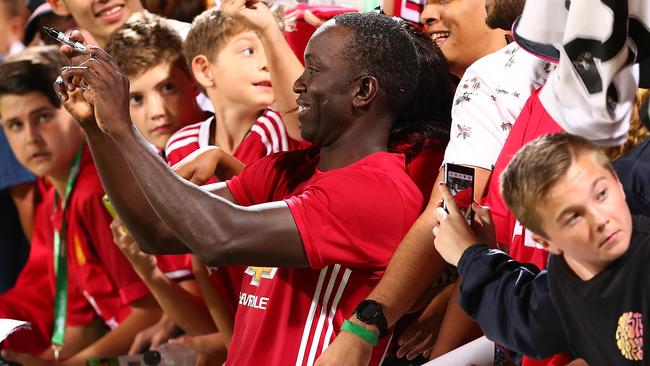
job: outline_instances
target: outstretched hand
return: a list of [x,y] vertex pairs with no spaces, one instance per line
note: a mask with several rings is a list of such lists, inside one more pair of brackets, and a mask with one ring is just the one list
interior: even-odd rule
[[[55,88],[67,109],[82,125],[94,120],[102,131],[113,136],[119,133],[132,130],[129,111],[129,82],[127,77],[122,74],[117,64],[105,50],[95,46],[87,46],[89,57],[84,58],[77,53],[69,45],[62,45],[59,50],[76,66],[64,67],[61,71],[61,79],[55,83]],[[80,32],[76,31],[69,35],[71,39],[83,43],[84,39]]]
[[433,228],[433,233],[435,237],[434,244],[437,250],[445,261],[455,266],[466,249],[479,241],[476,234],[472,230],[457,206],[455,201],[448,188],[443,182],[439,187],[442,197],[446,205],[448,212],[442,207],[438,207],[434,212],[439,224]]
[[198,149],[173,166],[172,169],[181,177],[197,185],[202,185],[209,181],[214,175],[221,181],[227,180],[239,174],[245,166],[242,162],[218,147],[214,146],[207,147]]
[[223,0],[221,4],[221,10],[224,15],[231,17],[243,23],[252,30],[258,33],[263,33],[270,29],[270,27],[277,27],[277,24],[273,14],[266,4],[255,0]]

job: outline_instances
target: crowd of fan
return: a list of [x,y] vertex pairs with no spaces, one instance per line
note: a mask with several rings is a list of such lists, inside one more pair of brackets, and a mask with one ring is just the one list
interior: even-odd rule
[[[641,1],[427,0],[417,25],[377,10],[364,13],[346,6],[299,3],[293,6],[243,0],[204,1],[76,0],[0,0],[0,317],[30,321],[31,329],[14,332],[1,345],[0,363],[84,365],[93,358],[140,354],[169,342],[197,352],[196,365],[419,365],[448,354],[468,352],[463,346],[485,334],[494,365],[643,365],[644,328],[650,315],[650,295],[643,291],[650,258],[650,160],[647,156],[650,84],[650,6]],[[447,163],[473,168],[474,180],[471,225],[463,216],[444,182]],[[41,32],[43,26],[56,28],[87,47],[84,53]],[[402,3],[386,0],[387,13]]]

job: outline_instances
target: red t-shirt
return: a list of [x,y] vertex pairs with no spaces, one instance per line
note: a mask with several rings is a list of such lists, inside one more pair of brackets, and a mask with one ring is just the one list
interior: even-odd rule
[[[532,240],[531,233],[521,225],[507,207],[500,192],[500,175],[520,148],[541,135],[561,132],[562,130],[547,112],[539,100],[539,89],[529,97],[504,144],[503,148],[495,164],[484,204],[490,207],[496,230],[497,241],[509,248],[509,254],[514,260],[525,263],[531,263],[540,268],[546,268],[548,253],[539,246]],[[571,360],[567,355],[561,354],[542,360],[536,360],[524,357],[522,365],[527,366],[544,365],[548,366],[559,365],[564,365]]]
[[[68,275],[69,283],[73,279],[77,281],[86,299],[109,327],[114,328],[131,313],[129,304],[149,294],[149,290],[136,273],[131,264],[113,241],[110,225],[112,218],[102,203],[104,192],[88,149],[84,148],[78,178],[70,196],[66,210],[67,233]],[[54,210],[50,218],[53,227],[60,227],[63,218],[60,210]],[[69,298],[68,307],[76,306]],[[51,191],[49,199],[54,200],[54,191]]]
[[[335,337],[344,321],[378,282],[398,244],[417,217],[422,206],[422,195],[406,173],[403,155],[381,152],[372,154],[343,168],[323,172],[317,169],[319,156],[316,147],[311,149],[273,155],[249,166],[238,176],[228,182],[228,188],[239,205],[248,206],[266,202],[283,200],[288,204],[302,239],[311,268],[272,268],[248,267],[245,272],[227,364],[232,365],[311,365]],[[374,350],[371,365],[379,365],[389,339],[385,337]],[[268,245],[282,245],[270,241]]]
[[[46,198],[36,203],[34,214],[34,228],[32,240],[30,244],[30,254],[27,262],[20,274],[14,287],[0,296],[0,317],[10,318],[29,321],[31,325],[31,331],[18,331],[7,338],[3,343],[4,348],[19,352],[26,352],[37,355],[50,346],[50,341],[53,329],[54,291],[55,286],[53,244],[53,229],[50,219],[53,207],[48,191],[52,188],[47,188],[40,193]],[[90,305],[84,297],[76,281],[69,281],[68,288],[68,300],[66,320],[67,325],[75,326],[89,324],[96,315]]]
[[[250,164],[270,154],[285,151],[290,151],[298,148],[299,143],[288,136],[283,122],[278,112],[267,108],[253,125],[244,139],[234,152],[233,156],[246,165]],[[166,147],[166,158],[169,165],[173,166],[198,149],[210,146],[210,137],[214,135],[215,121],[214,116],[204,121],[187,126],[177,131],[169,140]],[[228,266],[224,268],[208,267],[209,277],[211,282],[217,293],[229,307],[233,314],[236,310],[242,274],[245,268],[241,266]],[[213,176],[205,185],[218,182],[217,178]]]

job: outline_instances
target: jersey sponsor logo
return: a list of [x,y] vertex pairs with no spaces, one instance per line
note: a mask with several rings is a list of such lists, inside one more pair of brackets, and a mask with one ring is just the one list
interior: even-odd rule
[[268,306],[269,297],[264,297],[240,292],[239,305],[253,308],[262,310],[266,310],[267,304]]
[[545,249],[541,246],[532,239],[532,232],[527,229],[521,225],[517,219],[514,229],[513,233],[512,242],[514,242],[517,236],[523,236],[524,246],[539,249]]
[[262,279],[273,279],[278,268],[272,267],[258,267],[248,266],[244,273],[251,276],[250,284],[254,286],[259,286]]

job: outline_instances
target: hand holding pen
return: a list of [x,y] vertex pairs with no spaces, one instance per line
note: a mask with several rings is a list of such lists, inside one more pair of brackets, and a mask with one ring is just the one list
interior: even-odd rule
[[67,36],[62,32],[50,27],[43,26],[44,32],[52,38],[63,44],[67,45],[73,48],[74,51],[81,54],[87,54],[88,52],[87,47],[80,42],[74,40]]

